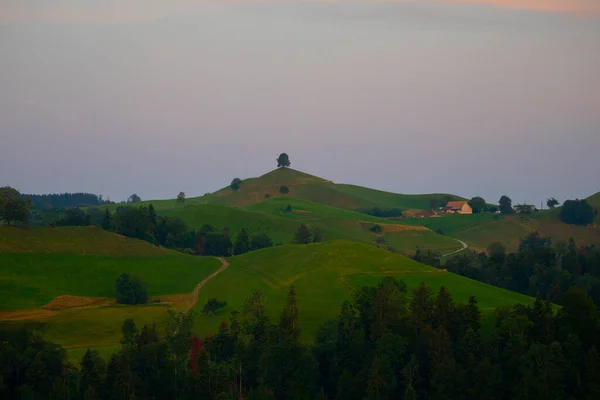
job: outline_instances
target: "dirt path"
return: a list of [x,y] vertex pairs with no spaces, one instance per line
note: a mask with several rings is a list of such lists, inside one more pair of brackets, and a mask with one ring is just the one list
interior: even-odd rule
[[452,239],[462,244],[463,247],[461,249],[451,252],[447,254],[442,255],[442,257],[447,257],[455,254],[467,249],[468,247],[468,245],[464,242],[458,239]]
[[221,261],[222,265],[219,269],[207,277],[203,280],[194,288],[193,295],[193,301],[190,306],[189,309],[190,309],[194,308],[197,303],[198,299],[198,293],[201,288],[209,281],[217,275],[224,271],[230,264],[228,261],[221,257],[217,258]]

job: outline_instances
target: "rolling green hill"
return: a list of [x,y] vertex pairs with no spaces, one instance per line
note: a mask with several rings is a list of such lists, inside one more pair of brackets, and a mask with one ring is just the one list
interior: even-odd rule
[[19,228],[0,227],[0,311],[27,309],[43,306],[59,295],[114,298],[114,287],[117,277],[124,272],[137,275],[148,284],[149,293],[153,296],[191,292],[196,284],[219,267],[221,262],[213,258],[194,257],[173,251],[158,248],[146,242],[126,238],[92,227],[50,229],[46,228],[23,229]]
[[265,198],[265,195],[277,196],[281,185],[288,186],[290,191],[287,197],[296,197],[316,203],[347,209],[370,208],[374,207],[389,208],[412,209],[412,208],[425,209],[429,208],[429,200],[445,198],[450,200],[462,199],[458,196],[443,194],[415,195],[401,195],[352,185],[336,184],[328,180],[310,175],[288,168],[274,170],[260,177],[245,181],[236,192],[227,187],[206,198],[206,202],[214,202],[220,204],[238,206],[246,206],[257,202]]
[[232,258],[230,267],[207,283],[201,291],[196,309],[199,313],[207,300],[214,297],[227,302],[227,307],[215,317],[198,314],[195,329],[201,334],[212,332],[217,328],[219,320],[227,318],[229,311],[240,307],[244,299],[255,289],[261,289],[265,295],[267,314],[273,318],[278,318],[290,285],[295,285],[300,313],[300,323],[304,340],[312,338],[320,324],[337,315],[342,302],[348,299],[355,288],[365,284],[373,284],[389,274],[406,282],[410,290],[423,281],[435,290],[445,284],[457,300],[466,302],[471,295],[477,296],[481,307],[485,309],[518,303],[527,303],[531,301],[529,297],[501,289],[426,266],[399,255],[367,245],[343,241],[330,242],[298,246],[283,246],[257,251]]

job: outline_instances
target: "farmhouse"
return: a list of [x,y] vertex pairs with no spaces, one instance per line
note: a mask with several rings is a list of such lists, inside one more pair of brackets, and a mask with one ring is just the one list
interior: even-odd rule
[[420,212],[415,215],[416,218],[424,218],[435,217],[439,217],[439,214],[436,212],[432,210],[425,210]]
[[468,214],[472,214],[473,213],[472,209],[466,201],[452,201],[447,203],[446,207],[445,207],[441,210],[446,213]]

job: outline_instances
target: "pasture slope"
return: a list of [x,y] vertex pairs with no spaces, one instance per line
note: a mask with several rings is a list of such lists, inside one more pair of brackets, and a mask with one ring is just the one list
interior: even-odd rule
[[[522,237],[535,230],[558,241],[568,241],[572,236],[578,244],[586,245],[593,244],[600,245],[600,229],[580,227],[563,224],[558,218],[559,209],[537,213],[529,216],[498,216],[490,214],[472,215],[446,215],[439,218],[412,218],[382,219],[355,212],[359,209],[378,208],[399,208],[403,210],[418,210],[429,209],[431,201],[458,200],[464,198],[449,194],[403,195],[352,185],[334,183],[328,180],[287,168],[272,171],[259,177],[246,179],[236,192],[227,186],[213,193],[187,199],[184,205],[174,200],[145,201],[139,204],[152,203],[160,214],[181,217],[190,227],[197,228],[204,224],[210,224],[218,228],[229,227],[234,235],[242,228],[247,228],[251,234],[258,232],[267,232],[277,242],[285,244],[289,243],[298,223],[305,223],[321,230],[326,240],[341,239],[373,244],[382,240],[355,223],[366,222],[428,227],[432,232],[382,233],[383,239],[395,251],[402,254],[414,253],[416,246],[444,254],[459,250],[460,246],[449,238],[465,241],[474,250],[483,251],[494,241],[502,242],[510,252],[516,250]],[[589,203],[600,209],[600,192],[588,198]],[[283,184],[291,190],[285,195],[279,194],[279,189]],[[440,229],[448,238],[443,238],[435,234]],[[292,207],[292,212],[284,212],[288,204]],[[118,205],[112,205],[108,208],[114,211]]]
[[[29,229],[0,226],[0,322],[7,324],[23,324],[42,329],[49,339],[68,347],[115,345],[121,337],[120,329],[124,319],[133,318],[138,324],[151,323],[163,324],[169,308],[184,309],[193,303],[193,288],[205,278],[219,269],[221,262],[215,258],[194,257],[173,251],[159,248],[142,241],[122,237],[94,227],[37,228]],[[114,304],[116,278],[123,272],[137,275],[148,284],[149,295],[158,302],[140,306],[125,306]]]
[[[337,315],[344,300],[350,300],[353,289],[368,284],[376,284],[384,277],[390,275],[402,280],[407,284],[409,290],[424,282],[436,290],[442,285],[448,286],[456,301],[466,302],[471,295],[477,296],[481,308],[486,309],[533,301],[529,297],[491,286],[421,264],[400,255],[368,245],[345,241],[333,241],[308,245],[281,246],[257,251],[230,258],[230,267],[205,284],[199,295],[195,330],[202,335],[215,332],[221,319],[227,319],[229,312],[240,307],[245,299],[255,289],[261,289],[265,296],[267,314],[273,318],[278,319],[290,285],[295,286],[300,312],[299,316],[303,339],[311,340],[321,324]],[[227,302],[227,306],[215,317],[205,316],[200,313],[202,306],[212,297]]]

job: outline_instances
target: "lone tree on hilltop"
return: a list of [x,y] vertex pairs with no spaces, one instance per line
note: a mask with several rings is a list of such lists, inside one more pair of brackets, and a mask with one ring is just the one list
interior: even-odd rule
[[279,157],[277,158],[278,168],[282,168],[289,167],[291,164],[289,157],[286,153],[281,153]]
[[553,209],[560,204],[555,198],[549,198],[546,203],[546,205],[549,207],[547,208]]
[[0,187],[0,221],[3,220],[7,225],[11,225],[13,222],[18,221],[25,223],[27,223],[29,216],[29,212],[32,207],[30,201],[22,198],[20,194],[16,189],[7,186],[7,187]]
[[135,193],[131,195],[130,195],[127,201],[129,203],[134,203],[139,202],[141,201],[141,197]]
[[231,183],[230,186],[232,190],[237,191],[240,187],[242,183],[242,180],[239,178],[234,178]]
[[177,202],[184,205],[186,198],[185,192],[180,192],[177,196]]
[[502,214],[510,214],[514,212],[514,211],[512,207],[512,201],[508,196],[504,195],[503,195],[499,201],[499,209]]

